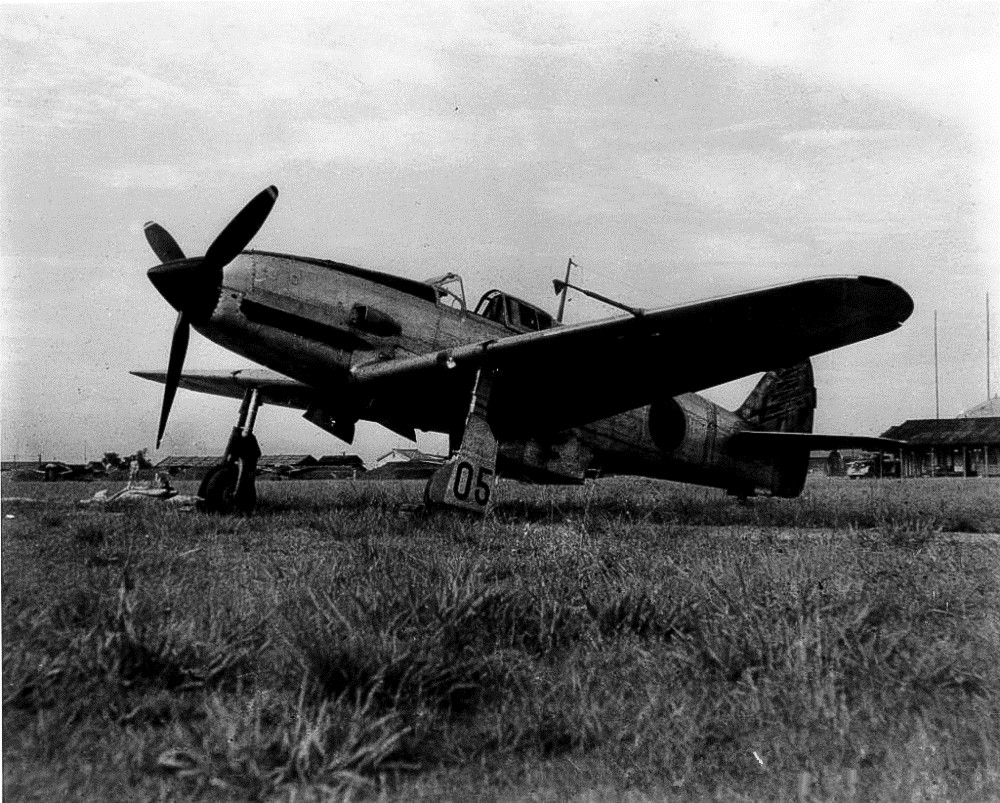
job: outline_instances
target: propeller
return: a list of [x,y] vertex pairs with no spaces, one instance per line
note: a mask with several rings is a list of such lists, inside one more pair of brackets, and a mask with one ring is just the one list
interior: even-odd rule
[[160,446],[174,398],[178,387],[189,341],[191,324],[208,320],[218,302],[225,267],[242,252],[263,225],[271,211],[278,196],[278,189],[272,185],[253,198],[216,237],[202,258],[187,259],[174,238],[162,226],[152,221],[145,223],[144,232],[148,243],[162,264],[151,268],[147,275],[159,292],[179,311],[171,343],[165,387],[156,440],[156,449]]
[[157,223],[150,221],[144,225],[144,232],[148,243],[162,263],[176,261],[184,259],[185,255],[173,237],[161,226]]

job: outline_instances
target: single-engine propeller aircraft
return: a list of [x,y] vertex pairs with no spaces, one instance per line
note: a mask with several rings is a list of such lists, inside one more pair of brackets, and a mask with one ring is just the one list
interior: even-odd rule
[[[358,421],[374,421],[412,440],[416,429],[449,434],[451,458],[427,481],[427,503],[484,511],[491,501],[495,474],[539,482],[581,482],[589,472],[638,475],[716,486],[743,497],[761,493],[793,498],[803,489],[810,449],[845,447],[890,449],[899,443],[882,439],[811,434],[816,398],[810,356],[896,330],[914,309],[908,293],[888,280],[863,276],[820,278],[656,310],[637,309],[591,294],[626,311],[617,317],[564,325],[540,308],[494,288],[468,309],[460,276],[450,273],[423,282],[327,260],[245,249],[268,217],[279,192],[272,185],[251,200],[199,257],[188,258],[163,226],[147,222],[144,235],[161,263],[147,271],[152,284],[178,312],[166,372],[133,372],[138,376],[166,384],[157,434],[158,449],[178,387],[243,400],[221,463],[206,475],[199,491],[205,510],[250,512],[257,501],[253,475],[261,452],[252,431],[259,406],[266,404],[302,409],[306,419],[350,444]],[[191,327],[209,339],[267,368],[182,372]],[[727,410],[693,392],[759,372],[767,372],[739,409]]]

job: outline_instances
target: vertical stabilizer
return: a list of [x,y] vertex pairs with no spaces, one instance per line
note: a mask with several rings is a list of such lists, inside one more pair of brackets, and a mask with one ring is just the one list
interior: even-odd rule
[[809,359],[788,367],[767,372],[736,412],[753,430],[771,432],[811,432],[813,427],[813,416],[816,405],[816,392],[811,364]]

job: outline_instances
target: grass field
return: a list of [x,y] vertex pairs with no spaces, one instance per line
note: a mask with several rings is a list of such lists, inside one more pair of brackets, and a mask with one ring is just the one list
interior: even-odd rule
[[100,483],[3,484],[3,792],[6,800],[366,799],[485,800],[984,800],[1000,798],[1000,545],[975,534],[1000,532],[1000,481],[811,481],[801,499],[740,504],[718,492],[657,482],[607,480],[571,489],[499,484],[497,506],[485,520],[413,511],[423,492],[420,483],[262,483],[259,514],[249,518],[209,517],[156,504],[103,511],[74,506]]

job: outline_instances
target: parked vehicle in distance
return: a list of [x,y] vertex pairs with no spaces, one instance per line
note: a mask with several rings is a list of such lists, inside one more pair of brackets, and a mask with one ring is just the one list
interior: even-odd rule
[[850,479],[889,477],[900,477],[900,466],[899,459],[886,454],[881,457],[877,454],[871,454],[857,460],[852,461],[847,464],[845,474]]

